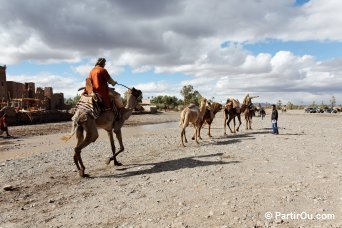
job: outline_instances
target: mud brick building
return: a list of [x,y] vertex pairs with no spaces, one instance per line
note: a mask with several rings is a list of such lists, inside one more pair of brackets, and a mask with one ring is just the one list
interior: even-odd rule
[[6,77],[6,65],[4,66],[0,66],[0,99],[3,100],[7,100],[7,85],[6,80],[7,82]]
[[15,104],[11,101],[17,101],[17,104],[21,100],[22,102],[30,100],[35,102],[34,106],[37,108],[42,108],[48,110],[64,109],[67,107],[64,103],[64,93],[59,93],[53,94],[53,87],[45,87],[44,89],[40,87],[35,88],[35,82],[27,82],[23,83],[11,81],[7,81],[6,74],[6,65],[0,67],[0,104],[6,103],[7,104]]

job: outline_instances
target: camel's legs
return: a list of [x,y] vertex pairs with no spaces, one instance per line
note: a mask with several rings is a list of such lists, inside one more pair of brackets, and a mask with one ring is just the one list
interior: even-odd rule
[[112,151],[113,152],[113,156],[107,160],[107,166],[110,162],[110,161],[114,160],[114,165],[119,166],[123,165],[121,164],[123,163],[118,162],[116,158],[116,156],[120,153],[124,151],[124,147],[122,141],[122,136],[121,129],[115,131],[116,137],[117,138],[120,145],[120,150],[117,152],[115,152],[115,146],[114,142],[113,133],[108,131],[108,135],[110,139]]
[[235,129],[235,117],[234,119],[232,115],[230,115],[228,120],[227,125],[231,132],[232,133],[234,133],[231,128],[230,125],[231,120],[233,120],[234,126],[234,131]]
[[200,135],[200,130],[201,132],[202,125],[200,125],[199,127],[198,125],[198,130],[197,131],[196,130],[192,138],[193,141],[196,137],[195,136],[196,132],[197,132],[197,137],[200,139],[202,139]]
[[[80,126],[79,126],[76,131],[77,144],[76,147],[78,147],[81,143],[82,141],[83,143],[84,137],[83,132],[83,128]],[[78,156],[76,152],[75,152],[73,157],[74,161],[75,164],[78,170],[80,170],[80,167],[78,161]]]
[[[75,153],[74,157],[74,161],[81,177],[87,177],[90,175],[85,174],[85,167],[82,160],[81,155],[81,150],[87,146],[92,142],[95,142],[99,135],[97,129],[95,125],[95,122],[90,122],[92,123],[87,124],[86,129],[90,129],[86,132],[86,136],[84,140],[82,141],[78,141],[77,145],[74,149]],[[81,134],[83,138],[83,133],[84,132],[80,133],[81,130],[77,130],[77,136],[81,136]],[[90,131],[93,130],[93,132]]]
[[242,123],[241,120],[241,116],[239,113],[237,116],[239,123],[239,125],[236,130],[238,132],[239,131],[239,127],[240,127]]
[[246,123],[246,130],[251,130],[252,129],[251,126],[251,118],[247,113],[245,117]]
[[[201,139],[202,139],[200,136],[200,130],[202,126],[200,126],[198,133],[197,131],[197,136]],[[196,132],[196,131],[195,131],[191,139],[194,140],[195,140],[196,136],[195,138]]]
[[228,135],[226,133],[226,129],[227,115],[227,110],[225,109],[223,110],[224,122],[224,136]]
[[198,138],[199,130],[199,126],[195,126],[195,136],[196,134],[195,140],[198,145],[199,143]]
[[118,131],[115,131],[116,137],[118,140],[120,147],[120,148],[116,155],[117,155],[122,152],[124,151],[123,141],[122,138],[122,133],[120,128]]
[[181,132],[181,144],[184,148],[185,147],[184,140],[183,142],[183,137],[185,137],[185,141],[186,143],[185,129],[185,128],[183,125]]
[[[185,120],[183,123],[181,133],[181,144],[184,148],[185,146],[185,145],[184,142],[187,143],[188,142],[186,136],[186,130],[185,132],[186,127],[190,126],[189,125],[189,123],[186,117]],[[183,138],[184,136],[184,141],[183,143]]]
[[208,124],[208,136],[211,137],[212,137],[211,134],[211,124],[212,123]]

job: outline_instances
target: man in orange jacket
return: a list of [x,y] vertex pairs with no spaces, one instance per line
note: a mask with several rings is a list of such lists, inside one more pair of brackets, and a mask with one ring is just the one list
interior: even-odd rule
[[[101,97],[103,103],[106,110],[110,110],[112,108],[112,104],[109,90],[108,83],[114,86],[118,83],[117,82],[111,78],[111,77],[106,69],[104,68],[106,63],[106,59],[104,58],[99,58],[96,63],[94,68],[91,71],[89,75],[89,80],[90,78],[92,84],[93,90],[96,93]],[[115,95],[114,93],[114,102],[117,108],[119,109],[119,115],[125,119],[124,113],[125,114],[127,110],[125,109],[121,99],[120,94],[116,93]]]

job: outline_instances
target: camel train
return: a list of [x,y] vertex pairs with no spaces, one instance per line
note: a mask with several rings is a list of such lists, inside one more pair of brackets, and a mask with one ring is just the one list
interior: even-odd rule
[[[224,117],[224,136],[226,136],[226,124],[230,130],[231,134],[238,132],[242,122],[241,121],[241,114],[244,113],[245,117],[246,126],[246,130],[250,130],[252,129],[251,125],[253,116],[255,116],[255,108],[253,104],[252,103],[252,99],[259,97],[260,96],[249,96],[249,94],[247,94],[244,99],[242,104],[240,107],[240,103],[237,99],[233,98],[228,98],[223,111]],[[236,116],[238,118],[239,124],[237,128],[235,128],[236,124],[235,119]],[[232,131],[230,124],[231,120],[233,120],[234,127]]]
[[[181,139],[181,146],[185,147],[184,141],[187,144],[187,140],[185,130],[191,122],[195,130],[193,135],[192,140],[195,140],[198,145],[199,143],[198,139],[201,139],[200,132],[201,128],[203,127],[204,123],[208,123],[208,136],[212,138],[210,131],[213,120],[217,112],[223,109],[224,119],[224,136],[227,136],[226,131],[226,127],[227,125],[232,134],[238,132],[241,125],[241,115],[243,112],[245,116],[246,126],[246,130],[251,130],[252,120],[253,116],[255,116],[255,108],[251,100],[260,96],[251,96],[250,97],[248,93],[245,97],[241,106],[238,100],[233,98],[229,98],[224,106],[215,102],[209,105],[205,98],[202,98],[199,106],[192,104],[184,108],[180,115]],[[236,127],[235,117],[237,117],[239,124],[237,128]],[[234,127],[232,131],[230,123],[233,119]]]

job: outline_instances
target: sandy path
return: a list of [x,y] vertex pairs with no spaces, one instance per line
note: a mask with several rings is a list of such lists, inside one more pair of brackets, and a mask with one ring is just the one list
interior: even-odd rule
[[[126,151],[118,159],[126,165],[119,168],[104,165],[105,157],[110,156],[110,147],[102,134],[101,139],[84,150],[82,154],[86,166],[91,178],[79,178],[71,158],[72,150],[68,145],[57,147],[52,146],[50,151],[25,158],[0,162],[0,183],[13,185],[14,191],[1,191],[0,227],[96,227],[254,227],[274,226],[279,227],[342,227],[342,163],[341,148],[342,114],[330,115],[304,114],[300,112],[280,113],[280,136],[271,135],[269,116],[263,121],[259,118],[254,119],[252,132],[244,130],[236,135],[229,134],[228,138],[222,137],[222,114],[215,119],[212,133],[214,137],[210,139],[206,136],[206,128],[202,134],[203,139],[198,147],[192,140],[186,148],[179,147],[179,130],[176,124],[165,125],[162,129],[132,127],[132,134],[128,133],[125,142]],[[291,218],[290,212],[295,216],[302,213],[327,216],[333,215],[334,219],[318,220]],[[271,212],[273,216],[270,220],[265,218],[265,212]],[[274,218],[278,212],[286,216]],[[188,130],[187,133],[189,140],[193,130]]]

